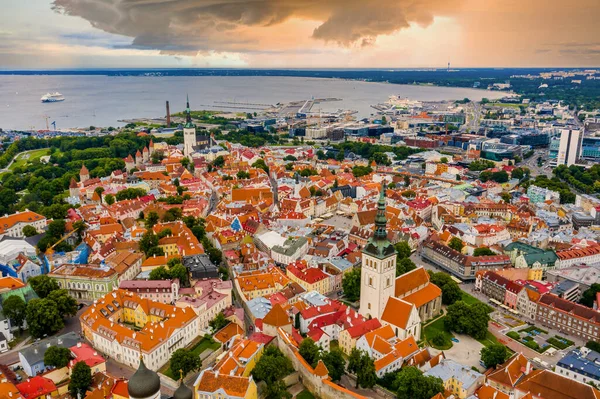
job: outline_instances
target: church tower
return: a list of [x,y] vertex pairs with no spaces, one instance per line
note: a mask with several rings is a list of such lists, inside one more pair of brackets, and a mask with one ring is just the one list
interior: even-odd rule
[[191,155],[194,151],[194,146],[196,146],[196,130],[195,126],[192,122],[191,116],[191,112],[189,102],[189,98],[188,96],[186,107],[186,122],[183,129],[184,137],[184,156],[189,157],[191,160]]
[[396,250],[392,243],[388,240],[386,228],[387,224],[386,209],[385,182],[384,180],[378,202],[377,212],[375,219],[375,229],[374,234],[369,240],[362,251],[361,285],[360,304],[359,313],[367,317],[380,318],[382,314],[389,297],[394,295],[396,264]]

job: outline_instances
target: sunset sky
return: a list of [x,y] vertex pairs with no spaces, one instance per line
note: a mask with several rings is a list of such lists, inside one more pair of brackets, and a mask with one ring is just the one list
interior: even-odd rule
[[600,66],[600,0],[574,0],[567,2],[552,0],[258,0],[251,1],[233,0],[2,0],[3,15],[0,27],[0,69],[141,67],[354,68],[445,67],[448,61],[455,67],[559,67]]

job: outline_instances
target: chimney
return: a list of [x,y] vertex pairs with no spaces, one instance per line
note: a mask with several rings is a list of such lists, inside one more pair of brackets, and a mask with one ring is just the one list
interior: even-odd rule
[[166,124],[169,129],[171,126],[171,121],[170,110],[169,101],[166,101]]

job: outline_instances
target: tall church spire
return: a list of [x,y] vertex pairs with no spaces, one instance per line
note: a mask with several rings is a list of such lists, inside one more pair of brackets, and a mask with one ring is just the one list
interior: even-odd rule
[[392,243],[387,239],[387,225],[386,206],[385,185],[385,181],[383,181],[378,202],[376,215],[375,218],[375,227],[374,234],[368,241],[363,251],[379,258],[384,258],[388,256],[395,255],[395,249]]
[[189,101],[189,95],[187,95],[186,98],[186,123],[185,127],[189,128],[193,128],[194,127],[192,122],[191,115],[191,111]]
[[385,180],[382,181],[382,186],[378,203],[377,211],[375,219],[375,227],[374,238],[377,240],[387,240],[387,233],[386,226],[387,228],[386,205]]

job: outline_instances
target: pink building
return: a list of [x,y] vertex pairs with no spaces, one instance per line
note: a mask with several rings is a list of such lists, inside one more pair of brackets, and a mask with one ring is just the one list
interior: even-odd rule
[[514,282],[510,281],[510,282],[506,284],[506,290],[505,295],[504,304],[512,309],[516,309],[518,299],[518,295],[523,288],[524,287]]
[[119,288],[132,292],[143,298],[148,299],[166,304],[174,304],[179,298],[179,292],[180,288],[179,279],[173,280],[128,280],[122,281]]

